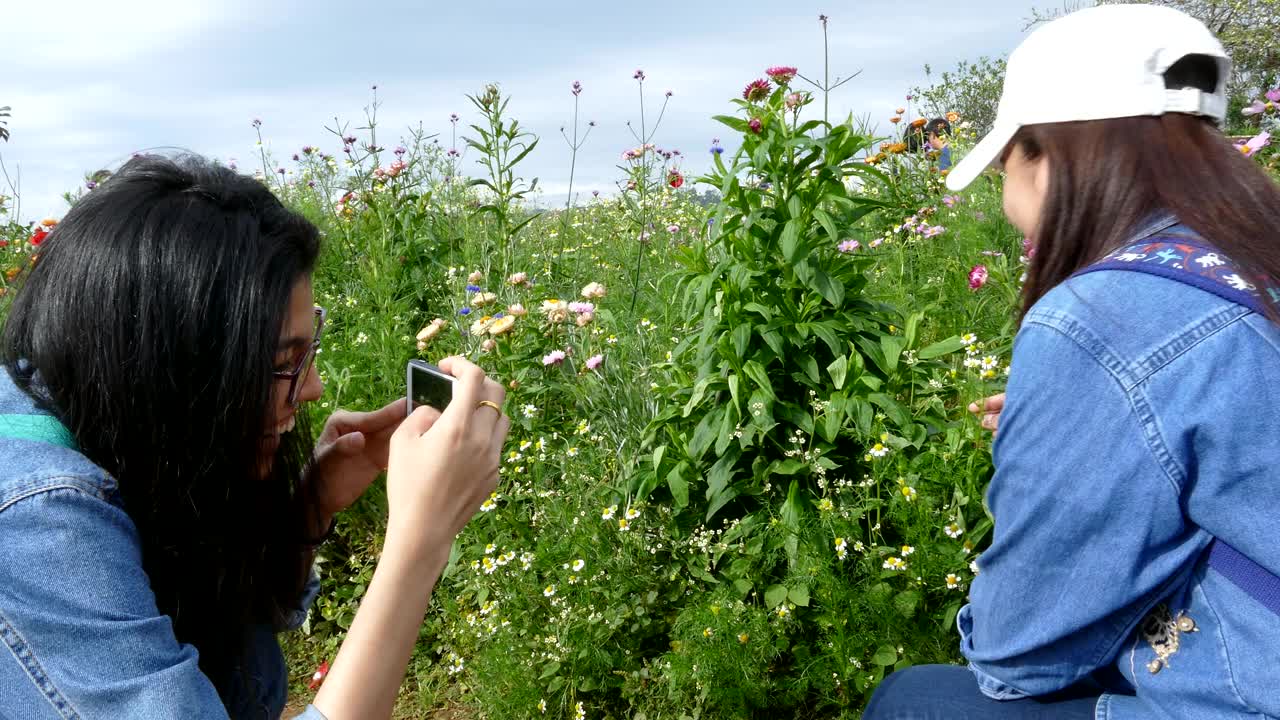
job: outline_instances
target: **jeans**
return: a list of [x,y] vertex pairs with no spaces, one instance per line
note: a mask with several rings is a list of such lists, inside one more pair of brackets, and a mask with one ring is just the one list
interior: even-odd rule
[[889,674],[877,689],[863,715],[863,720],[1094,720],[1097,696],[1082,696],[1078,693],[1005,701],[993,700],[982,694],[971,671],[963,666],[939,665],[926,665],[909,668]]

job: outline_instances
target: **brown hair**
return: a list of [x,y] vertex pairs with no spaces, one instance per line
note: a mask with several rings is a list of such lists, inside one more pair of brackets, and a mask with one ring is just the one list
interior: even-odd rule
[[[1262,169],[1235,149],[1207,119],[1171,112],[1166,115],[1024,126],[1009,144],[1018,145],[1030,159],[1045,157],[1049,162],[1049,185],[1037,227],[1035,253],[1024,284],[1022,316],[1047,292],[1079,270],[1127,242],[1135,230],[1156,211],[1165,210],[1232,259],[1255,284],[1266,278],[1280,281],[1280,189]],[[1170,67],[1165,84],[1171,88],[1190,86],[1213,90],[1215,67],[1211,58],[1191,56]],[[1272,319],[1280,319],[1273,306]]]

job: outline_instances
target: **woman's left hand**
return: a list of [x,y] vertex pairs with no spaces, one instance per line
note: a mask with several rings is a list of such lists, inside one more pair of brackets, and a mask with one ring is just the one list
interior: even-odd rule
[[370,412],[335,411],[326,422],[324,429],[317,441],[315,465],[310,473],[309,481],[315,483],[315,492],[322,518],[327,518],[353,504],[380,473],[387,468],[390,439],[406,416],[404,399],[398,399],[378,410]]

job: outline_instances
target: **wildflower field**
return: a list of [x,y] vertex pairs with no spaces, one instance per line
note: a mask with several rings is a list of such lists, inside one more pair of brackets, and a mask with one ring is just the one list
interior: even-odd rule
[[[722,135],[696,158],[662,148],[659,130],[636,123],[636,145],[620,153],[617,191],[598,197],[573,195],[561,209],[537,209],[519,163],[538,140],[522,130],[496,85],[472,95],[467,120],[453,116],[437,142],[420,134],[385,140],[373,114],[359,135],[343,129],[286,159],[262,153],[262,180],[323,229],[326,249],[315,280],[317,302],[329,308],[329,324],[317,366],[326,387],[316,420],[338,407],[370,410],[403,393],[405,361],[464,353],[507,386],[512,429],[499,487],[454,546],[403,688],[402,717],[565,718],[854,718],[885,673],[913,664],[958,661],[953,623],[992,529],[981,498],[991,472],[990,439],[965,407],[1001,389],[1007,369],[1026,247],[1001,214],[1001,177],[990,172],[961,195],[946,195],[935,155],[908,152],[908,137],[928,111],[906,97],[879,135],[849,120],[820,120],[823,97],[802,90],[794,68],[770,68],[726,104]],[[316,668],[332,658],[372,576],[386,517],[386,496],[376,483],[319,553],[323,590],[302,633],[288,636],[295,697],[305,703]],[[34,227],[0,214],[0,260],[5,288],[35,257],[53,217]],[[1277,157],[1260,134],[1240,148],[1274,169]],[[1247,108],[1269,128],[1280,114],[1271,96]],[[957,158],[974,138],[963,117],[953,116]],[[575,124],[569,143],[576,154],[589,127]],[[631,78],[645,98],[644,74]]]

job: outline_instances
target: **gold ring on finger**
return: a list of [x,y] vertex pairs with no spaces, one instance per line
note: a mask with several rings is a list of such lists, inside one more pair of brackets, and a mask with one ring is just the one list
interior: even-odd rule
[[492,401],[488,400],[480,400],[477,405],[477,409],[481,407],[487,407],[491,408],[496,411],[501,415],[502,414],[502,410],[500,406]]

